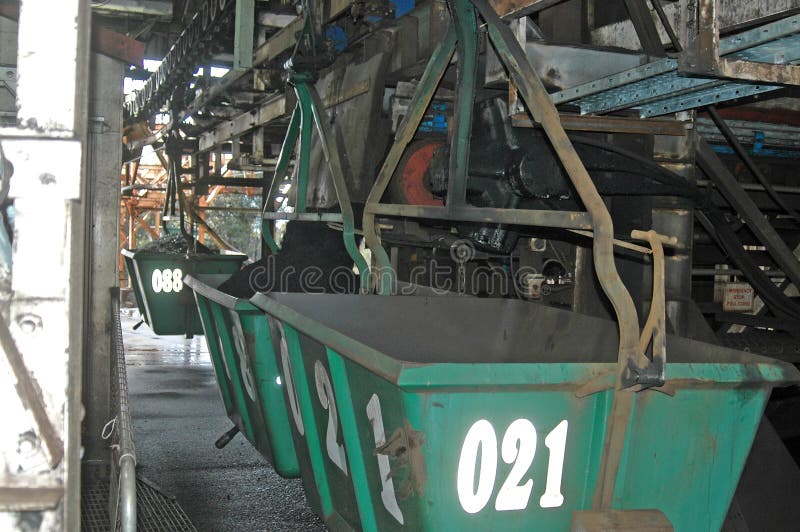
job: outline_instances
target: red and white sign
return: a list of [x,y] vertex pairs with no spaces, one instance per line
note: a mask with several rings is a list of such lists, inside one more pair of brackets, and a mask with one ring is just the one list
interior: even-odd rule
[[753,310],[754,296],[754,289],[747,283],[726,283],[724,287],[723,300],[723,312],[750,312]]

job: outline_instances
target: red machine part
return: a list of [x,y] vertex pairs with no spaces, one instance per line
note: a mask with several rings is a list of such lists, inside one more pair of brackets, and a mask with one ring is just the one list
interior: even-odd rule
[[425,182],[425,175],[435,151],[444,144],[440,141],[424,140],[414,142],[408,147],[404,156],[399,163],[390,191],[391,198],[394,202],[412,205],[437,206],[443,206],[443,201],[434,196]]

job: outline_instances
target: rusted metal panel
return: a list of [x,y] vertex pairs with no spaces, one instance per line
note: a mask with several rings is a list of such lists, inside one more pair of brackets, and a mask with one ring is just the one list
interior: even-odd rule
[[[144,43],[117,32],[101,26],[96,26],[92,32],[92,48],[96,51],[105,55],[119,59],[133,65],[142,66],[144,57]],[[12,3],[4,3],[0,5],[0,16],[13,20],[18,20],[19,16],[19,8],[18,4]]]
[[126,63],[142,67],[144,58],[145,44],[142,42],[131,38],[125,35],[103,27],[95,27],[92,33],[92,42],[94,49],[103,54],[122,61]]

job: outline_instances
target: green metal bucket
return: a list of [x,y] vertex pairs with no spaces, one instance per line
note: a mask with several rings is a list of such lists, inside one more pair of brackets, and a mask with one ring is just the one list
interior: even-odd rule
[[[299,456],[301,469],[313,473],[323,516],[332,528],[457,530],[506,529],[569,530],[574,511],[591,509],[613,394],[611,388],[616,370],[617,338],[615,323],[521,301],[447,297],[352,296],[297,294],[256,294],[250,301],[281,324],[286,335],[291,372],[308,455]],[[666,390],[637,393],[614,492],[613,509],[660,509],[678,530],[715,530],[721,527],[772,387],[800,381],[800,373],[790,364],[681,338],[669,337]]]
[[144,320],[156,335],[187,335],[202,334],[203,330],[191,291],[184,288],[184,279],[185,275],[218,274],[231,275],[240,269],[247,256],[240,254],[194,254],[190,255],[143,251],[121,250],[139,310]]
[[[300,470],[284,394],[284,381],[280,364],[280,340],[277,347],[272,340],[275,336],[267,316],[245,299],[236,298],[215,289],[228,276],[212,275],[187,276],[185,282],[193,289],[224,405],[228,416],[261,454],[266,457],[281,476],[288,478],[299,477]],[[309,486],[313,494],[313,482]]]

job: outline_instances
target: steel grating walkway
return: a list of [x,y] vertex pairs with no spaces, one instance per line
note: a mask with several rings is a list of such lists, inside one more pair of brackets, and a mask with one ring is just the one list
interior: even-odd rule
[[[780,85],[728,81],[716,78],[685,77],[678,74],[678,60],[671,58],[664,58],[609,76],[551,94],[551,99],[556,106],[569,103],[578,107],[581,114],[601,114],[624,109],[637,109],[641,118],[645,118],[668,114],[780,89]],[[800,61],[800,15],[795,15],[719,40],[719,55],[727,58],[774,64],[792,64]]]
[[[137,530],[141,532],[196,532],[196,529],[174,498],[164,494],[144,479],[137,478]],[[109,524],[108,504],[109,486],[107,481],[101,481],[83,487],[81,501],[81,527],[83,532],[107,532],[112,529]]]
[[85,532],[108,532],[110,529],[108,508],[109,486],[108,481],[97,481],[87,485],[86,481],[82,483],[81,498],[81,529]]

